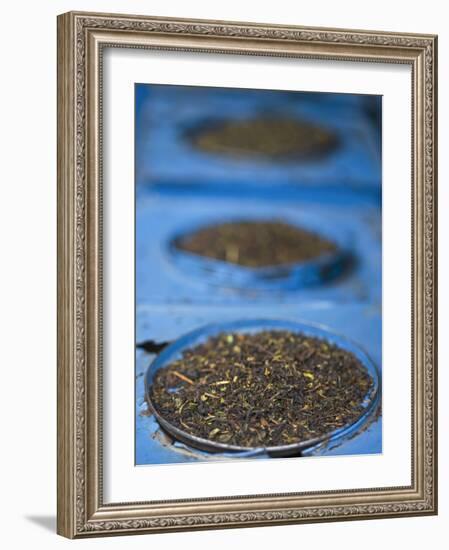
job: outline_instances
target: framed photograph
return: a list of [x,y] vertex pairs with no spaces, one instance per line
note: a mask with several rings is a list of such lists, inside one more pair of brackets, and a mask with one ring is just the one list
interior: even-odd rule
[[436,146],[437,36],[72,12],[58,17],[58,533],[72,539],[92,536],[436,514],[437,508],[436,373]]

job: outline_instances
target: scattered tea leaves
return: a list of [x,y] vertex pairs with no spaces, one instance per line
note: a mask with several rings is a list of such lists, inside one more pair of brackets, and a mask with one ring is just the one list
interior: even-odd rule
[[243,447],[276,446],[296,443],[325,435],[358,419],[364,410],[363,403],[374,381],[365,368],[353,354],[321,339],[281,330],[272,330],[253,334],[223,333],[209,339],[204,343],[183,352],[182,358],[156,372],[149,398],[157,412],[175,426],[195,436]]

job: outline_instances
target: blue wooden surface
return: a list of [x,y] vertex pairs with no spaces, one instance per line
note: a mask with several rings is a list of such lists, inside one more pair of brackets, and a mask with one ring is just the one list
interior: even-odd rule
[[[136,171],[138,186],[149,185],[163,193],[202,189],[208,192],[224,189],[240,196],[249,192],[254,196],[262,192],[283,193],[301,193],[312,190],[344,190],[345,194],[362,193],[378,198],[380,173],[378,140],[370,122],[364,114],[363,96],[339,94],[307,94],[270,91],[168,86],[151,86],[139,91],[140,114],[136,131],[137,162]],[[186,132],[210,120],[225,117],[237,119],[266,115],[296,118],[329,128],[337,137],[339,144],[330,154],[310,159],[300,159],[296,162],[274,162],[269,159],[233,157],[202,152],[193,147],[184,136]]]
[[[379,301],[381,294],[381,274],[380,217],[379,208],[373,205],[355,207],[351,205],[323,205],[314,201],[289,202],[265,200],[261,197],[246,201],[235,195],[218,198],[195,196],[169,197],[149,193],[140,196],[136,214],[136,267],[137,303],[206,303],[211,305],[233,303],[245,304],[257,301],[270,302],[274,304],[292,300],[300,302],[344,301]],[[346,242],[354,255],[355,263],[346,275],[323,285],[293,291],[263,292],[253,288],[240,290],[227,287],[217,288],[208,277],[201,278],[177,265],[168,251],[171,240],[183,228],[195,223],[207,224],[238,217],[250,219],[280,217],[316,230],[334,240]]]
[[[136,93],[136,342],[172,342],[187,332],[213,322],[260,318],[287,319],[321,324],[353,340],[368,353],[381,370],[381,205],[379,129],[366,114],[367,98],[362,96],[321,94],[291,94],[283,92],[254,92],[137,85]],[[226,219],[265,218],[283,218],[316,230],[338,242],[346,242],[354,255],[353,267],[343,275],[324,284],[295,289],[282,288],[269,291],[252,287],[238,288],[220,284],[176,262],[169,252],[169,244],[174,235],[189,227]],[[323,161],[293,163],[232,161],[196,152],[182,138],[184,129],[218,112],[236,118],[251,114],[272,112],[301,117],[331,126],[341,135],[342,147]],[[144,398],[143,376],[155,355],[136,349],[136,464],[153,464],[205,460],[230,460],[227,456],[203,453],[172,441],[159,428],[153,417],[147,414]],[[302,453],[312,455],[377,453],[382,451],[382,420],[380,415],[354,437],[344,439],[331,446],[316,447]],[[378,97],[370,104],[379,107]]]

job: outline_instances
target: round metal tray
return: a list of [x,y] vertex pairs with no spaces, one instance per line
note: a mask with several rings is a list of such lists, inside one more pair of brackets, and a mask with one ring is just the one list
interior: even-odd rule
[[[306,448],[325,442],[333,442],[354,434],[364,426],[376,408],[380,398],[381,376],[377,367],[365,352],[356,344],[344,337],[332,332],[321,326],[297,322],[278,320],[239,320],[231,322],[204,326],[183,336],[165,348],[156,358],[149,367],[145,376],[145,388],[146,398],[152,412],[163,429],[176,439],[195,448],[208,452],[221,453],[233,453],[248,456],[263,454],[274,456],[286,456],[298,454]],[[325,434],[320,437],[282,446],[245,447],[216,442],[192,435],[180,429],[167,420],[157,411],[152,402],[150,390],[153,378],[158,370],[181,358],[183,351],[196,346],[202,343],[211,337],[223,332],[255,333],[265,330],[286,330],[310,337],[320,338],[345,350],[350,352],[357,357],[373,379],[373,385],[365,397],[363,404],[363,411],[358,419],[352,423]]]
[[[301,228],[312,231],[335,244],[336,248],[335,252],[322,254],[313,259],[307,261],[256,268],[243,266],[232,263],[203,256],[180,249],[175,245],[179,238],[194,232],[201,228],[225,222],[238,222],[242,220],[227,218],[189,225],[179,229],[171,236],[166,244],[166,253],[168,258],[184,275],[199,278],[211,285],[242,290],[275,291],[292,291],[299,290],[331,281],[347,271],[354,260],[354,255],[351,250],[351,240],[348,234],[338,229],[327,228],[323,229],[323,223],[317,224],[307,218]],[[299,224],[285,220],[292,225],[300,226]],[[254,218],[255,221],[262,218]]]
[[[184,138],[194,150],[206,155],[228,158],[235,163],[238,159],[277,163],[296,163],[313,162],[334,152],[340,145],[338,133],[329,125],[304,116],[279,114],[275,115],[271,114],[258,113],[247,116],[207,118],[197,121],[196,124],[184,130]],[[263,149],[267,142],[264,138],[267,134],[275,138],[278,148],[275,152]],[[197,140],[208,135],[214,140],[212,145],[201,145]],[[226,129],[237,133],[231,140],[225,138]],[[300,136],[290,134],[293,128],[301,132]],[[285,133],[285,124],[289,125],[289,134]],[[261,143],[257,143],[261,137],[263,133]]]

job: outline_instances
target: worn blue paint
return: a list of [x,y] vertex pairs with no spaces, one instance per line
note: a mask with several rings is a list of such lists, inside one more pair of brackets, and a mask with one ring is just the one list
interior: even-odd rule
[[[379,127],[374,127],[366,114],[367,97],[337,94],[301,95],[289,93],[136,85],[136,341],[174,342],[188,332],[209,324],[246,319],[277,319],[319,324],[352,340],[370,355],[381,371],[381,213]],[[176,235],[193,227],[226,219],[282,218],[319,232],[338,243],[353,256],[352,266],[339,276],[310,284],[278,284],[268,288],[247,276],[242,279],[238,269],[228,265],[218,274],[206,274],[203,263],[176,257],[170,244]],[[185,129],[217,114],[240,117],[255,113],[281,111],[331,125],[339,132],[343,146],[325,161],[300,163],[236,162],[196,152],[181,138]],[[136,355],[136,464],[155,464],[205,460],[230,459],[224,454],[214,455],[189,449],[181,444],[165,440],[153,417],[145,414],[144,375],[155,356],[137,348]],[[365,430],[330,445],[310,448],[302,454],[325,455],[379,453],[382,449],[382,422],[380,417],[372,419]]]

